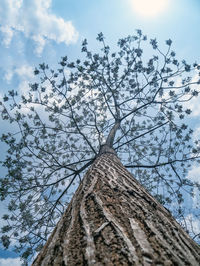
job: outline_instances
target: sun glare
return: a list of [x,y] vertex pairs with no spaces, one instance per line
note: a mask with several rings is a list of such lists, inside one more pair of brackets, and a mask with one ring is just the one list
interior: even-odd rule
[[139,15],[146,17],[154,17],[158,15],[159,15],[165,11],[168,5],[169,1],[170,0],[130,0],[132,1],[132,5],[135,12]]

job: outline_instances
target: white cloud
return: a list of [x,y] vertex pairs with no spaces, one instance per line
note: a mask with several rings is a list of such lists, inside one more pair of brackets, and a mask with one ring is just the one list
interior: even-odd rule
[[188,179],[193,180],[191,181],[198,182],[200,185],[200,166],[196,164],[194,164],[191,169],[190,171],[189,169],[188,175]]
[[5,258],[7,259],[1,258],[0,261],[0,266],[8,266],[12,265],[16,266],[20,266],[22,265],[22,261],[21,263],[20,258]]
[[185,219],[186,225],[187,225],[187,229],[194,235],[198,234],[200,231],[200,223],[199,219],[198,219],[192,214],[188,214]]
[[55,15],[50,11],[51,4],[51,0],[1,0],[0,15],[0,30],[3,36],[3,44],[7,47],[9,47],[14,35],[18,33],[18,32],[23,33],[26,38],[30,38],[35,42],[36,46],[35,52],[39,55],[41,54],[44,48],[45,44],[49,41],[54,41],[58,43],[64,42],[62,43],[68,44],[77,41],[78,34],[73,25],[71,21],[66,21],[62,18]]
[[200,139],[200,127],[199,127],[195,129],[193,135],[193,141]]
[[20,83],[18,88],[21,95],[29,96],[28,95],[28,93],[30,88],[29,87],[29,83],[31,83],[26,80],[25,80]]
[[34,68],[29,65],[24,65],[20,67],[15,69],[15,73],[23,79],[28,79],[26,78],[31,79],[34,77],[33,69]]
[[10,69],[8,70],[7,70],[4,76],[4,79],[8,82],[6,83],[10,83],[10,82],[12,79],[13,75],[13,71]]
[[199,210],[200,206],[200,194],[199,189],[195,187],[194,190],[193,194],[194,192],[193,200],[193,206],[194,208],[198,208]]
[[196,117],[198,117],[200,114],[200,95],[197,97],[195,97],[189,101],[187,105],[189,109],[193,110],[192,111],[191,116]]
[[1,33],[2,31],[3,37],[3,41],[2,41],[4,46],[8,48],[13,37],[14,32],[13,31],[10,27],[6,25],[7,26],[1,26],[0,29]]
[[[196,163],[197,164],[193,164],[192,168],[189,170],[187,178],[192,181],[195,182],[199,183],[200,185],[200,166]],[[192,204],[194,208],[200,208],[200,193],[198,188],[196,187],[195,187],[193,192],[192,203]]]
[[10,83],[14,75],[17,74],[20,79],[23,83],[26,79],[27,81],[27,85],[29,80],[29,84],[32,79],[33,79],[34,75],[33,71],[34,71],[33,67],[29,66],[31,65],[25,64],[21,66],[17,68],[17,66],[15,69],[11,68],[13,69],[9,69],[5,72],[4,79],[8,82],[6,83]]
[[36,54],[40,55],[42,52],[46,43],[46,41],[42,35],[35,35],[34,34],[33,39],[36,43],[36,47],[35,50]]

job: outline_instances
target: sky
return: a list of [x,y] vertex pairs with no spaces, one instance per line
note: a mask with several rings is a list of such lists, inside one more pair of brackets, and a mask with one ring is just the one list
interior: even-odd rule
[[[67,55],[72,59],[80,57],[81,42],[86,38],[92,51],[98,48],[96,38],[99,32],[103,32],[109,45],[114,47],[118,39],[135,33],[135,29],[140,29],[151,39],[156,37],[162,48],[163,42],[169,38],[173,40],[173,49],[176,51],[178,58],[185,59],[191,63],[195,61],[200,62],[200,0],[84,0],[0,0],[0,100],[8,90],[14,89],[20,92],[25,92],[33,77],[33,70],[38,64],[43,62],[47,63],[52,67],[56,67],[61,57]],[[190,104],[193,110],[193,114],[190,124],[195,130],[196,137],[200,134],[200,99],[198,98]],[[0,249],[0,266],[13,265],[17,266],[21,265],[18,257],[11,252]],[[200,183],[198,175],[200,168],[195,164],[188,174]],[[8,125],[4,122],[0,120],[0,134],[9,129]],[[0,144],[0,160],[6,155],[6,149],[5,145]],[[0,173],[3,174],[4,170],[0,168]],[[1,209],[5,209],[5,206],[0,205]]]

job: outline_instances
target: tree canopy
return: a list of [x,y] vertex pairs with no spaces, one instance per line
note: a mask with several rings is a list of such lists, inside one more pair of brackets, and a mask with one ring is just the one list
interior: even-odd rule
[[[53,70],[45,63],[39,65],[34,71],[36,83],[31,84],[23,96],[13,90],[8,92],[1,103],[1,117],[12,124],[15,132],[3,134],[0,139],[8,145],[7,155],[1,166],[7,167],[7,174],[0,179],[0,194],[1,200],[9,200],[8,212],[2,216],[8,222],[1,230],[2,235],[1,240],[4,246],[15,245],[15,249],[25,259],[33,255],[35,251],[39,251],[66,208],[77,186],[81,181],[85,172],[99,154],[104,144],[114,149],[125,166],[132,172],[134,177],[172,213],[183,225],[187,206],[186,195],[193,196],[193,191],[200,188],[199,184],[187,178],[188,171],[192,163],[199,160],[200,152],[198,139],[194,144],[192,137],[192,131],[185,122],[185,117],[191,113],[188,103],[193,97],[198,96],[198,87],[200,79],[194,77],[200,75],[200,66],[196,63],[190,65],[185,60],[181,61],[177,59],[170,39],[165,42],[164,52],[160,50],[156,39],[148,40],[139,29],[136,34],[119,40],[115,52],[106,44],[102,32],[96,37],[101,46],[99,53],[89,51],[87,40],[82,41],[82,58],[71,62],[66,55],[61,59],[58,70]],[[153,55],[149,58],[150,50]]]

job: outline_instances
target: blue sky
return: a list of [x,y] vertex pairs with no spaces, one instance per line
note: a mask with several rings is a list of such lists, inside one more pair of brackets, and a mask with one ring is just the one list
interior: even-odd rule
[[[133,3],[135,0],[22,0],[0,0],[0,98],[10,89],[15,89],[21,92],[25,91],[29,83],[33,77],[33,70],[39,63],[46,62],[52,67],[56,66],[59,61],[61,56],[68,55],[71,59],[79,57],[80,53],[80,46],[83,39],[87,38],[90,46],[93,50],[97,49],[96,37],[99,32],[103,32],[110,46],[114,46],[118,39],[130,34],[134,34],[136,29],[140,28],[150,38],[157,38],[162,47],[165,40],[171,38],[173,41],[173,47],[179,58],[183,58],[190,62],[196,61],[200,62],[200,0],[160,0],[157,2],[166,2],[166,7],[162,10],[158,11],[154,16],[150,16],[150,11],[156,8],[156,0],[148,0],[151,4],[148,12],[142,16]],[[191,127],[195,128],[195,134],[198,136],[200,132],[200,98],[191,103],[194,113],[190,122]],[[20,265],[19,259],[12,253],[0,250],[0,266],[7,265]],[[198,180],[199,166],[194,166],[188,174]],[[0,133],[9,128],[4,122],[0,121]],[[5,146],[1,145],[0,160],[5,156]]]

